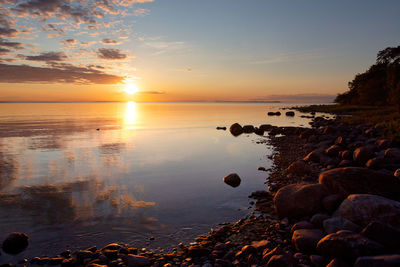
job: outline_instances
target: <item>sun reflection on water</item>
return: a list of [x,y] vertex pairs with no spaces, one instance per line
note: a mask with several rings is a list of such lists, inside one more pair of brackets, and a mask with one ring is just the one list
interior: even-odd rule
[[135,102],[127,102],[126,106],[125,119],[125,124],[127,127],[128,128],[134,128],[135,123],[136,125],[137,111],[137,106]]

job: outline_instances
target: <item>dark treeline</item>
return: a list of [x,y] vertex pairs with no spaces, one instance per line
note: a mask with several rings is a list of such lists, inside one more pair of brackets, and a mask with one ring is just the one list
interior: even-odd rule
[[353,80],[348,83],[349,91],[338,95],[334,101],[340,104],[355,105],[393,106],[400,108],[400,46],[395,47],[389,47],[383,50],[378,53],[376,63],[369,68],[366,72],[357,74]]

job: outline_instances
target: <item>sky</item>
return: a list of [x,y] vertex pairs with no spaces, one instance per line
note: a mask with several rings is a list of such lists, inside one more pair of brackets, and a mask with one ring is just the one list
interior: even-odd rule
[[309,0],[293,1],[245,0],[84,0],[80,1],[62,0],[0,0],[0,101],[279,101],[302,102],[330,102],[337,94],[347,90],[347,83],[358,73],[363,72],[375,62],[377,52],[386,48],[400,45],[400,0],[339,0],[331,1]]

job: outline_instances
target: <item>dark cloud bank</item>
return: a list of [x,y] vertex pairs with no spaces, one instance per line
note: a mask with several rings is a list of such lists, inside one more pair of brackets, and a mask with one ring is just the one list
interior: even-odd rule
[[91,84],[114,84],[122,81],[124,77],[104,73],[104,72],[91,68],[78,67],[68,64],[56,64],[51,67],[36,67],[25,65],[9,65],[0,63],[0,82],[5,83],[68,83]]

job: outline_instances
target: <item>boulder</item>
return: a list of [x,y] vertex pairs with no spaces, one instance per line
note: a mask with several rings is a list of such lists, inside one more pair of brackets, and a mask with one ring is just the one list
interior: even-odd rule
[[274,198],[274,206],[278,216],[282,218],[285,217],[293,218],[311,215],[321,210],[322,206],[321,202],[322,198],[329,194],[325,186],[318,184],[292,184],[284,187],[279,190],[276,194]]
[[336,157],[340,154],[338,153],[344,149],[341,146],[337,145],[333,145],[331,146],[325,150],[325,153],[330,156],[332,157]]
[[260,128],[255,127],[254,129],[254,133],[258,135],[263,136],[264,134],[264,130]]
[[311,223],[307,221],[300,221],[296,223],[292,226],[291,231],[292,232],[297,231],[295,230],[306,229],[315,229],[315,226]]
[[295,116],[295,112],[291,111],[287,111],[289,112],[286,112],[286,116],[291,116],[291,117]]
[[311,171],[311,167],[303,160],[298,160],[289,165],[289,166],[287,169],[288,172],[296,175],[300,175],[309,174]]
[[240,185],[241,181],[240,177],[236,173],[232,173],[222,178],[223,181],[227,184],[233,187],[238,187]]
[[398,254],[393,254],[395,255],[390,255],[370,256],[366,256],[357,258],[356,263],[355,261],[354,267],[396,267],[400,266],[400,255]]
[[380,244],[369,239],[359,234],[346,230],[342,230],[335,233],[327,235],[318,242],[317,246],[317,250],[321,252],[323,256],[332,257],[341,257],[349,259],[354,259],[361,256],[365,256],[378,255],[384,251],[384,247]]
[[130,254],[128,254],[126,258],[127,258],[127,266],[130,267],[148,267],[150,266],[150,262],[148,258],[147,257]]
[[309,161],[317,163],[320,163],[322,158],[324,155],[323,154],[324,150],[320,148],[319,148],[312,151],[308,154],[304,158],[303,160],[309,162]]
[[335,216],[340,216],[349,220],[361,226],[365,226],[371,222],[374,221],[380,222],[388,225],[396,229],[400,229],[400,202],[385,198],[380,196],[367,194],[354,194],[347,197],[342,203],[338,209],[335,213]]
[[24,233],[16,232],[12,232],[14,233],[9,234],[7,238],[3,241],[2,246],[2,248],[5,253],[12,254],[17,254],[25,250],[29,244],[28,240],[28,236]]
[[344,160],[352,160],[353,158],[353,153],[349,150],[343,150],[345,151],[341,151],[339,154],[339,157],[343,159]]
[[366,145],[368,146],[363,146],[356,149],[355,150],[353,153],[353,160],[360,165],[363,166],[367,161],[375,156],[376,147],[373,145]]
[[384,154],[385,158],[391,158],[400,159],[400,149],[396,148],[388,148],[388,149],[384,151],[386,152]]
[[392,175],[388,175],[383,173],[366,168],[356,167],[347,167],[343,168],[337,168],[321,173],[319,177],[319,183],[324,185],[334,193],[340,195],[343,199],[352,194],[371,194],[378,195],[397,200],[400,200],[400,180]]
[[334,212],[339,206],[343,199],[338,195],[337,194],[333,194],[327,196],[322,199],[322,204],[325,210],[329,212],[330,213]]
[[394,158],[386,158],[380,157],[376,157],[367,161],[366,166],[367,167],[373,169],[386,169],[395,171],[396,169],[400,167],[400,162]]
[[317,243],[322,239],[325,235],[323,231],[318,229],[302,229],[294,231],[294,232],[292,236],[292,242],[296,248],[298,250],[304,253],[311,253],[315,251]]
[[373,240],[383,245],[387,248],[392,249],[400,248],[400,231],[386,224],[375,221],[374,221],[370,223],[362,230],[361,234],[372,240]]
[[340,217],[333,217],[323,221],[323,228],[325,232],[329,234],[334,233],[341,230],[348,230],[354,232],[360,232],[361,230],[360,226],[359,226],[348,220],[344,218]]
[[246,133],[252,133],[256,130],[255,129],[253,125],[244,125],[243,128],[243,132]]
[[266,266],[269,267],[279,267],[283,266],[290,267],[294,266],[293,263],[292,257],[290,255],[286,254],[281,254],[283,255],[275,255],[271,257]]
[[353,161],[349,160],[341,160],[338,165],[338,167],[342,168],[345,167],[350,167],[355,165],[355,163]]
[[380,148],[380,150],[389,148],[391,145],[391,141],[388,139],[377,139],[375,143],[378,148],[379,150]]
[[272,130],[274,126],[273,126],[269,124],[262,124],[264,125],[260,125],[258,128],[264,131],[268,131]]
[[351,267],[351,265],[342,259],[340,258],[335,258],[327,264],[329,265],[326,265],[326,267]]
[[322,229],[323,225],[323,221],[329,218],[330,218],[330,216],[326,214],[322,213],[317,213],[311,217],[310,222],[317,228],[318,228]]
[[268,116],[280,116],[281,114],[281,112],[277,111],[279,112],[268,112]]
[[235,136],[238,136],[243,133],[243,128],[240,124],[236,123],[235,123],[231,125],[229,131],[230,129],[231,134]]

